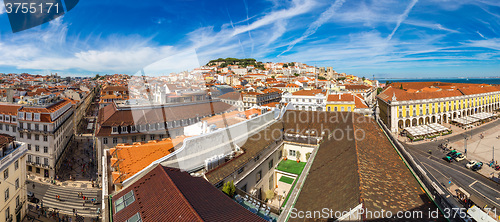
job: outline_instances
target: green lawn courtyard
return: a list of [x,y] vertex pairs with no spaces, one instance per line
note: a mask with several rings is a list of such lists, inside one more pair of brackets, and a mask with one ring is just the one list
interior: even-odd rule
[[292,160],[283,160],[278,164],[277,169],[278,170],[293,174],[300,175],[306,164],[306,162],[301,162],[297,163],[296,161]]
[[[297,161],[291,160],[282,160],[278,165],[276,169],[280,171],[287,172],[287,173],[296,174],[297,176],[296,178],[298,179],[304,168],[306,164],[306,162],[301,162],[297,163]],[[285,175],[280,178],[280,181],[290,184],[292,184],[292,186],[286,197],[284,203],[283,201],[282,206],[285,206],[290,195],[292,190],[294,189],[297,180],[292,179],[292,178],[284,179]],[[290,181],[290,180],[287,179],[291,179],[290,183],[283,181],[284,180]]]
[[279,181],[289,184],[292,184],[294,181],[294,179],[289,177],[283,176],[282,175]]

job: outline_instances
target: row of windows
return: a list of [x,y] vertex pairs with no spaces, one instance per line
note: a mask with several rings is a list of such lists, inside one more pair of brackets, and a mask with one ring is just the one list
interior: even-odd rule
[[[42,164],[40,162],[40,158],[39,156],[35,156],[35,161],[34,163],[38,164]],[[27,161],[31,163],[33,163],[33,156],[30,154],[28,155],[28,159]],[[48,158],[45,157],[43,160],[44,160],[43,163],[45,165],[49,165],[49,161]]]
[[[10,132],[8,131],[16,132],[16,126],[13,126],[5,125],[5,131]],[[0,130],[4,130],[4,125],[2,124],[0,124]]]
[[47,132],[48,130],[48,125],[44,124],[42,124],[42,128],[41,127],[40,129],[40,124],[34,123],[36,124],[26,123],[20,123],[20,128],[22,129],[24,128],[30,130],[34,130],[41,131],[39,130],[43,129],[44,132]]
[[[345,109],[346,108],[342,106],[340,109],[341,110],[337,109],[339,108],[335,106],[333,110],[334,111],[346,111]],[[332,111],[330,105],[327,109],[328,111]],[[351,107],[347,107],[347,111],[349,111],[349,112],[351,111]]]
[[[149,140],[161,139],[165,138],[165,135],[163,134],[159,134],[161,135],[149,135]],[[148,137],[145,135],[141,135],[140,137],[140,141],[143,142],[145,142]],[[118,142],[118,137],[113,137],[112,139],[112,143],[115,144],[119,143]],[[121,137],[121,143],[127,143],[128,138],[126,137]],[[132,143],[137,142],[137,136],[132,136],[131,139]],[[103,138],[103,144],[108,144],[108,138]]]
[[11,116],[7,115],[3,116],[5,115],[0,115],[0,121],[7,122],[11,122],[15,123],[16,121],[16,116]]
[[[40,135],[38,134],[34,134],[34,140],[39,141],[40,139]],[[30,133],[26,133],[26,138],[30,140],[32,139],[32,134]],[[46,142],[48,141],[48,136],[44,135],[43,136],[43,141]],[[19,135],[20,138],[24,138],[24,133],[20,132]]]
[[[35,145],[35,150],[36,152],[40,152],[40,147],[39,145]],[[48,153],[48,148],[49,147],[45,146],[43,148],[43,153]],[[28,144],[28,150],[30,150],[31,152],[32,148],[32,144]]]

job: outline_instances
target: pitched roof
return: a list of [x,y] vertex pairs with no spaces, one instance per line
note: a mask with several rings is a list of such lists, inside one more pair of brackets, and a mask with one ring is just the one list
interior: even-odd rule
[[224,94],[218,97],[219,99],[234,100],[242,100],[242,94],[238,92],[231,92]]
[[9,115],[17,115],[18,110],[23,106],[19,105],[16,105],[10,104],[0,103],[0,114]]
[[145,168],[153,162],[171,153],[171,152],[174,147],[181,146],[184,137],[180,137],[173,140],[170,138],[166,138],[161,141],[156,140],[145,143],[135,143],[134,145],[120,144],[110,151],[112,155],[111,161],[113,166],[118,166],[118,173],[113,173],[113,183],[120,183]]
[[321,89],[313,89],[311,90],[300,90],[292,93],[292,95],[297,96],[314,96],[318,94],[322,94],[324,95],[327,93]]
[[[394,214],[398,211],[422,211],[425,218],[431,218],[427,214],[431,208],[433,210],[438,209],[430,200],[421,188],[419,184],[406,167],[388,140],[373,119],[356,113],[351,113],[350,117],[335,124],[338,129],[345,129],[350,126],[352,130],[345,130],[343,138],[335,137],[325,137],[324,141],[320,146],[299,196],[295,206],[298,211],[313,211],[327,208],[336,211],[344,211],[363,203],[363,207],[371,211],[390,211]],[[355,138],[354,131],[361,131],[365,133],[363,139],[347,139]],[[408,218],[409,221],[419,221],[419,218]],[[365,218],[369,220],[375,218]]]
[[186,172],[182,172],[177,169],[165,167],[158,165],[148,173],[113,197],[113,203],[126,194],[133,190],[135,201],[117,213],[113,208],[113,219],[119,222],[126,221],[134,215],[140,213],[142,221],[146,222],[169,221],[264,221],[263,219],[247,210],[220,191],[214,187],[204,179],[200,177],[192,177]]

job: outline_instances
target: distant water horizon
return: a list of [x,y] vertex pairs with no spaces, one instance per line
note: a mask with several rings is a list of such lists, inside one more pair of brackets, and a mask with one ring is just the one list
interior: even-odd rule
[[500,86],[500,77],[485,77],[483,78],[374,78],[377,80],[381,83],[385,84],[387,81],[396,82],[438,82],[459,83],[484,84],[499,84]]

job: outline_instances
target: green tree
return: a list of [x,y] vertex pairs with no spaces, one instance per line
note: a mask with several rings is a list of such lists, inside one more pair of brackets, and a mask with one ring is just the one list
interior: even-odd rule
[[234,195],[236,190],[234,185],[233,181],[229,181],[225,183],[223,187],[222,191],[230,197],[232,198]]
[[321,80],[326,80],[326,78],[322,76],[319,76],[318,79]]
[[270,77],[274,79],[275,79],[275,78],[274,74],[273,76]]
[[366,78],[363,76],[362,79],[364,82]]
[[383,90],[383,88],[377,88],[377,95],[381,93]]
[[400,86],[400,89],[403,89],[402,83]]
[[300,162],[300,158],[301,154],[300,151],[296,151],[296,158],[298,162]]
[[311,153],[312,152],[308,152],[307,154],[306,152],[306,161],[308,161],[310,157]]
[[283,66],[283,68],[288,68],[288,64],[285,63]]
[[295,73],[294,72],[294,76],[299,76],[299,74]]

